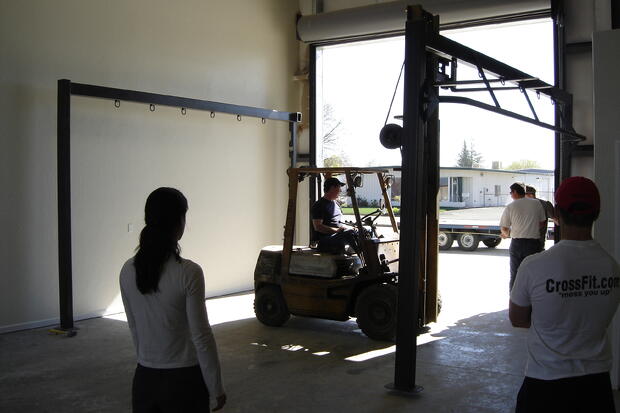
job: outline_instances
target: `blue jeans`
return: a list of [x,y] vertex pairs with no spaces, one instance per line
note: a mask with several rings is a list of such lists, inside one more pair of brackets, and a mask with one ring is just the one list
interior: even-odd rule
[[588,413],[592,412],[603,413],[611,413],[615,412],[614,402],[609,373],[602,373],[551,380],[543,380],[526,377],[517,396],[516,413],[534,413],[538,412],[551,413]]
[[317,247],[318,251],[337,254],[342,254],[345,250],[345,246],[348,245],[355,250],[355,252],[359,255],[361,251],[359,247],[357,232],[351,229],[349,229],[344,231],[335,233],[331,235],[325,235],[319,239]]
[[518,269],[524,259],[528,256],[542,251],[541,243],[539,239],[519,238],[513,238],[511,242],[509,250],[510,258],[510,272],[509,291],[511,291],[513,287]]

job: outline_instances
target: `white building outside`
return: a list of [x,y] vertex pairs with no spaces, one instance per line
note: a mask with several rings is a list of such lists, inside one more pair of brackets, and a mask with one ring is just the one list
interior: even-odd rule
[[[511,201],[509,187],[515,182],[521,182],[536,188],[538,198],[553,201],[554,187],[554,171],[539,169],[510,170],[452,167],[440,167],[440,189],[439,206],[446,208],[470,208],[500,206],[504,206]],[[358,199],[364,200],[373,205],[378,204],[382,198],[378,182],[370,176],[366,176],[363,187],[357,189]],[[395,179],[394,185],[388,190],[394,206],[400,205],[401,171],[394,167],[385,167],[393,171]]]

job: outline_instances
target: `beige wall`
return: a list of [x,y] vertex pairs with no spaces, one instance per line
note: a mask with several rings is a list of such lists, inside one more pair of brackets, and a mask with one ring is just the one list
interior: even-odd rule
[[[154,1],[68,1],[0,0],[0,145],[1,184],[3,192],[0,214],[3,238],[0,242],[0,332],[53,322],[58,315],[56,151],[56,82],[60,77],[79,82],[290,111],[298,111],[298,93],[292,79],[297,63],[295,32],[296,3],[282,0]],[[209,296],[252,288],[253,266],[261,245],[280,242],[286,204],[286,168],[288,164],[288,126],[284,123],[245,118],[240,123],[232,116],[219,114],[212,120],[208,114],[190,110],[184,117],[178,109],[159,107],[152,114],[145,105],[123,102],[118,110],[111,101],[74,97],[72,101],[72,169],[74,300],[76,316],[119,310],[117,276],[121,263],[132,255],[143,221],[144,197],[157,186],[176,186],[189,198],[188,228],[182,241],[183,255],[204,265]]]

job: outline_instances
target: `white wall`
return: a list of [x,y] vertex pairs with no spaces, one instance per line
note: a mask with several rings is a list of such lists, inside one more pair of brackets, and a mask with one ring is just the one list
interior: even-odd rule
[[[594,97],[594,114],[595,160],[594,165],[595,179],[601,194],[601,214],[595,225],[594,235],[598,242],[611,254],[615,256],[616,260],[620,261],[620,130],[620,119],[618,115],[620,111],[620,81],[618,77],[618,67],[620,67],[620,55],[617,48],[620,43],[620,30],[614,30],[595,33],[593,37]],[[620,318],[617,314],[613,324],[613,332],[614,368],[612,372],[612,381],[616,389],[620,383]]]
[[[3,235],[0,247],[0,332],[54,321],[58,314],[57,207],[56,178],[56,82],[60,77],[80,82],[290,111],[300,110],[292,77],[298,62],[295,29],[296,2],[272,0],[162,1],[18,1],[0,0],[0,92],[1,181],[3,192],[0,213]],[[176,109],[159,107],[151,114],[147,106],[123,102],[117,110],[110,101],[76,97],[72,98],[72,180],[75,312],[77,316],[118,310],[117,274],[123,261],[132,255],[143,220],[144,199],[151,190],[161,185],[179,187],[189,198],[188,229],[182,243],[184,255],[204,265],[207,281],[207,294],[214,295],[252,288],[253,269],[260,246],[281,241],[286,203],[286,174],[288,163],[288,125],[248,118],[239,123],[234,117],[221,114],[210,120],[208,114],[190,110],[184,117]]]

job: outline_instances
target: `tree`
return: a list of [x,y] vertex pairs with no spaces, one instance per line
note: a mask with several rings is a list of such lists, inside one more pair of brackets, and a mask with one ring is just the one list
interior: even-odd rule
[[463,142],[463,146],[460,152],[457,157],[456,166],[460,167],[471,168],[480,168],[483,158],[482,154],[478,152],[474,149],[472,144],[470,142],[470,148],[468,148],[465,139]]
[[506,167],[507,170],[514,170],[529,169],[540,168],[540,166],[538,162],[533,160],[527,160],[523,159],[521,160],[512,162],[509,166]]
[[342,125],[342,120],[337,120],[335,117],[333,107],[327,103],[323,105],[323,120],[322,124],[324,133],[322,139],[322,144],[324,149],[333,149],[336,145],[339,138],[338,132]]
[[324,167],[340,167],[345,166],[346,160],[342,157],[338,155],[333,155],[329,157],[324,159],[323,162]]

